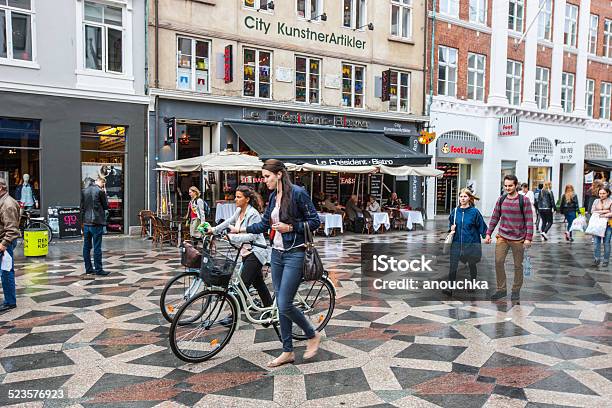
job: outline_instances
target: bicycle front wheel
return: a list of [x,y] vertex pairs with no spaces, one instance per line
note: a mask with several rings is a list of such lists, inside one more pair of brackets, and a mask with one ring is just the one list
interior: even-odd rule
[[31,221],[27,224],[26,229],[40,229],[45,230],[45,228],[48,232],[48,241],[49,245],[52,241],[53,237],[53,232],[51,228],[46,222],[42,221]]
[[198,272],[184,272],[172,278],[165,286],[160,296],[160,309],[165,320],[172,324],[175,315],[178,311],[189,298],[195,296],[195,293],[189,293],[193,290],[199,275]]
[[[316,281],[302,281],[294,299],[294,305],[303,312],[306,318],[312,325],[316,331],[322,331],[325,327],[331,318],[335,307],[335,291],[331,282],[327,278],[322,278]],[[300,327],[294,324],[293,327],[293,338],[297,340],[304,340],[308,338]]]
[[205,290],[185,303],[177,313],[170,328],[169,338],[172,351],[181,360],[192,363],[198,363],[208,360],[218,353],[227,345],[236,329],[239,317],[237,304],[234,297],[222,291],[211,291]]

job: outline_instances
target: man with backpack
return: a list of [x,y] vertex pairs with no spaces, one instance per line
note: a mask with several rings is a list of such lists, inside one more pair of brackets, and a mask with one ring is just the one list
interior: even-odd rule
[[511,300],[519,302],[520,298],[520,291],[523,281],[523,261],[525,249],[530,247],[534,231],[532,205],[528,197],[518,194],[518,178],[513,175],[506,175],[504,179],[504,188],[506,192],[497,201],[486,235],[485,243],[491,243],[491,235],[499,223],[495,252],[495,263],[496,269],[497,291],[491,296],[491,300],[497,300],[507,296],[505,266],[505,261],[509,251],[512,250],[514,265],[514,280],[512,288]]

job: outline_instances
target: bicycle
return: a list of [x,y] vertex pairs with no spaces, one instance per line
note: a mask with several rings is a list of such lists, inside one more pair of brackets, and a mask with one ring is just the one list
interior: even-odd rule
[[[35,210],[23,210],[21,215],[20,222],[20,229],[22,237],[25,230],[32,229],[46,229],[48,232],[48,243],[50,244],[53,238],[53,232],[49,224],[45,221],[44,217],[33,217]],[[37,211],[38,215],[41,212]]]
[[[241,278],[241,267],[235,267],[242,248],[246,244],[266,248],[264,246],[251,242],[238,245],[228,243],[236,252],[234,258],[221,254],[219,248],[211,258],[218,269],[233,268],[231,277],[227,285],[217,286],[202,283],[205,287],[203,291],[192,297],[187,293],[192,288],[192,284],[185,293],[189,298],[176,313],[171,325],[169,335],[171,350],[181,360],[192,363],[207,361],[218,353],[228,344],[237,328],[240,317],[243,311],[248,322],[266,327],[273,326],[280,340],[279,326],[279,315],[275,299],[271,307],[261,307],[254,300]],[[294,305],[301,309],[317,332],[323,330],[331,318],[335,305],[335,288],[326,275],[316,281],[302,281],[294,299]],[[297,340],[306,340],[306,336],[298,326],[294,325],[292,336]],[[252,312],[258,313],[260,317],[253,317]],[[208,254],[204,254],[203,261],[208,258]],[[201,286],[198,282],[193,288]],[[199,276],[196,280],[202,280]]]

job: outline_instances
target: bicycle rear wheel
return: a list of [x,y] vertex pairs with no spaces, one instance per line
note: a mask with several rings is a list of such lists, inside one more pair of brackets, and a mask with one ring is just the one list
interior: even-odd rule
[[[335,291],[331,282],[327,278],[322,278],[316,281],[302,281],[294,299],[294,305],[303,312],[305,316],[315,329],[315,331],[322,331],[325,327],[331,318],[335,307]],[[292,337],[297,340],[303,340],[307,338],[302,329],[294,323]]]
[[170,328],[169,338],[172,351],[181,360],[192,363],[198,363],[208,360],[218,353],[227,345],[236,329],[239,317],[238,308],[234,297],[222,291],[211,291],[205,290],[185,303],[177,313]]
[[174,277],[167,282],[160,296],[160,309],[165,320],[172,324],[175,315],[178,311],[189,298],[195,296],[195,293],[190,293],[194,284],[195,286],[199,273],[197,272],[184,272]]
[[31,221],[26,225],[25,229],[46,229],[48,232],[48,243],[51,243],[53,238],[53,232],[51,228],[46,222],[42,221]]

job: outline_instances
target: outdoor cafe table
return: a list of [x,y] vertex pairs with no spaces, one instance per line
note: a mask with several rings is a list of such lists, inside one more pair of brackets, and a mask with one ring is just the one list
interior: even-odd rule
[[420,211],[416,211],[401,209],[398,211],[400,211],[403,217],[407,220],[406,223],[406,228],[410,230],[413,228],[413,224],[419,224],[424,227],[424,222],[422,214]]
[[387,230],[390,229],[390,221],[389,214],[386,212],[371,212],[373,224],[373,229],[376,233],[381,226],[382,225],[384,225]]
[[233,215],[237,208],[235,202],[229,202],[225,203],[217,203],[216,209],[215,220],[217,223],[221,220],[227,220]]
[[327,237],[329,236],[331,231],[335,228],[339,228],[341,233],[343,233],[343,226],[342,217],[340,214],[322,213],[318,213],[320,220],[324,225],[324,231]]

